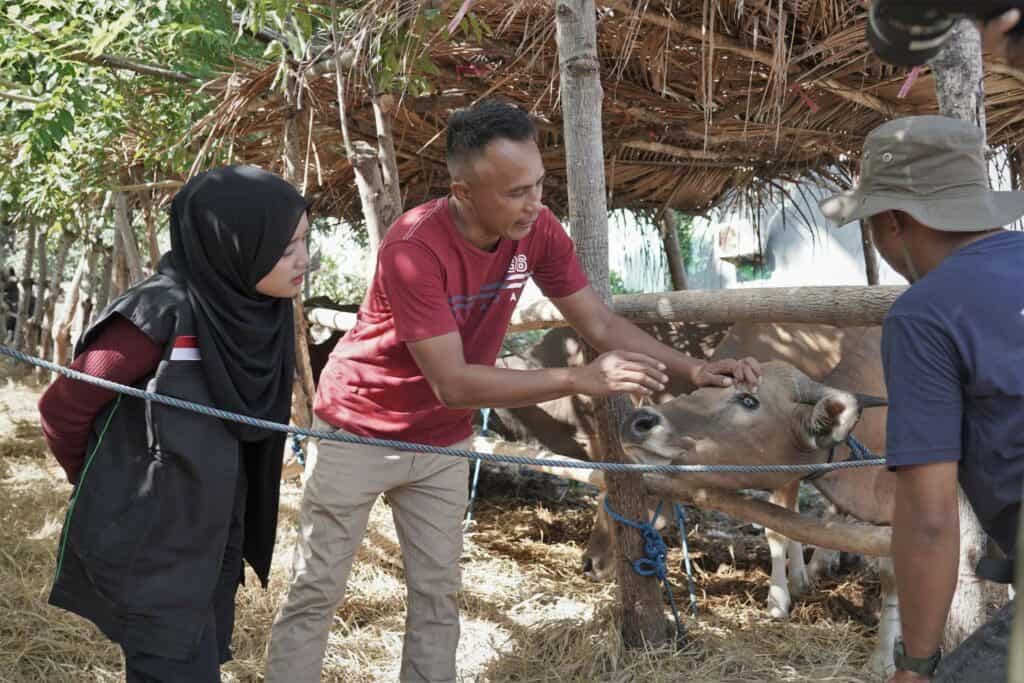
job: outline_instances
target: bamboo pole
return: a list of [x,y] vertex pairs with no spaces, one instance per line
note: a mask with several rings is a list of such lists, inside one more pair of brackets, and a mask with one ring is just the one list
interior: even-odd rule
[[[648,493],[657,498],[696,506],[721,512],[748,523],[755,523],[770,528],[795,541],[819,547],[874,556],[890,556],[891,532],[889,527],[822,519],[801,514],[742,493],[723,489],[688,486],[684,475],[643,474],[642,479]],[[526,465],[529,469],[565,479],[581,482],[603,490],[607,488],[605,473],[599,470],[563,466],[564,463],[582,463],[577,459],[541,450],[531,446],[477,435],[470,445],[473,451],[531,458],[550,462],[550,465]]]
[[[613,296],[613,308],[617,313],[638,324],[666,322],[704,322],[727,323],[742,321],[759,322],[826,324],[841,327],[879,325],[894,301],[907,288],[903,286],[883,286],[871,287],[844,286],[840,287],[804,287],[748,288],[729,290],[693,290],[650,294]],[[509,332],[568,326],[556,307],[546,298],[514,313]]]

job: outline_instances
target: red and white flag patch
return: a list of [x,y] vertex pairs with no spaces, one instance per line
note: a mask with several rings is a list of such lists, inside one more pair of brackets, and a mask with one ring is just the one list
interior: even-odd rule
[[195,336],[178,336],[175,340],[170,356],[170,360],[189,361],[199,361],[201,358],[197,337]]

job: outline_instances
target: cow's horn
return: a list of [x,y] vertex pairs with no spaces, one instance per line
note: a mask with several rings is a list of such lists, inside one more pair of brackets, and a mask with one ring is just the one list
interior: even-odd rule
[[882,398],[870,395],[855,393],[856,398],[858,403],[861,408],[865,408],[886,407],[888,404],[887,398]]
[[796,380],[796,401],[803,404],[814,405],[818,403],[826,394],[826,386],[811,379],[805,376],[801,375]]

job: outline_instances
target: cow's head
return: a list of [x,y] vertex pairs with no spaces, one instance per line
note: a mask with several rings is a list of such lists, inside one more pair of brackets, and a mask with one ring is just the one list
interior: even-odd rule
[[[833,446],[844,441],[855,426],[864,407],[885,404],[882,399],[857,395],[815,382],[787,362],[764,363],[762,379],[756,391],[741,385],[725,388],[703,388],[655,407],[642,408],[627,416],[620,428],[622,442],[631,459],[650,464],[794,464],[823,462]],[[733,489],[750,488],[775,489],[804,474],[680,474],[696,487],[709,486]]]
[[[831,447],[844,441],[856,425],[863,408],[884,405],[885,400],[843,391],[814,381],[787,363],[773,362],[762,365],[762,380],[756,391],[740,386],[725,388],[704,388],[654,407],[641,408],[626,417],[620,429],[623,446],[633,460],[650,464],[792,464],[825,462]],[[606,580],[614,576],[613,524],[601,506],[583,558],[585,572],[593,579]],[[710,486],[735,490],[745,488],[775,489],[805,474],[683,474],[679,475],[696,488]]]

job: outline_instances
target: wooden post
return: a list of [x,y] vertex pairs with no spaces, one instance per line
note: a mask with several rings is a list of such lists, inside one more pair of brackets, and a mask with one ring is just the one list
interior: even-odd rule
[[687,276],[678,237],[679,218],[674,209],[666,208],[659,221],[659,228],[670,272],[672,290],[688,290]]
[[[608,229],[601,120],[602,92],[597,45],[596,9],[593,0],[556,0],[556,31],[560,68],[560,93],[563,113],[571,229],[581,263],[592,285],[606,302],[610,302],[608,262]],[[664,644],[667,635],[660,586],[656,580],[638,575],[632,570],[631,561],[644,555],[642,537],[631,530],[616,531],[617,569],[623,642],[630,647]],[[599,451],[610,461],[627,461],[618,437],[618,425],[631,407],[627,398],[621,395],[597,402]],[[647,515],[643,483],[639,476],[611,475],[608,479],[608,498],[612,506],[627,518],[645,519]],[[590,361],[596,353],[588,347],[584,356]]]
[[13,342],[14,348],[25,351],[26,329],[30,313],[32,274],[34,262],[34,253],[36,242],[37,226],[32,218],[26,218],[27,227],[24,259],[22,263],[21,276],[19,284],[19,296]]
[[[906,290],[905,286],[838,286],[834,287],[802,287],[748,288],[724,290],[692,290],[651,294],[619,295],[612,298],[615,312],[637,324],[686,321],[715,323],[756,322],[822,324],[843,327],[880,324],[895,299]],[[514,313],[508,332],[514,332],[563,326],[568,324],[550,301],[542,299]]]
[[[293,381],[292,419],[295,425],[306,428],[311,427],[315,392],[308,347],[304,308],[301,293],[293,299],[293,320],[295,328],[295,377]],[[298,187],[303,176],[301,171],[303,163],[303,127],[299,111],[295,108],[294,77],[290,75],[286,88],[291,108],[290,115],[285,119],[283,167],[285,180]]]
[[[934,74],[940,114],[977,124],[984,132],[986,126],[984,102],[982,56],[979,31],[969,22],[965,20],[958,23],[946,45],[930,64]],[[945,652],[950,652],[987,620],[986,586],[975,574],[976,563],[984,556],[987,538],[962,490],[958,488],[958,501],[960,524],[960,554],[959,577],[944,635],[942,647]]]

